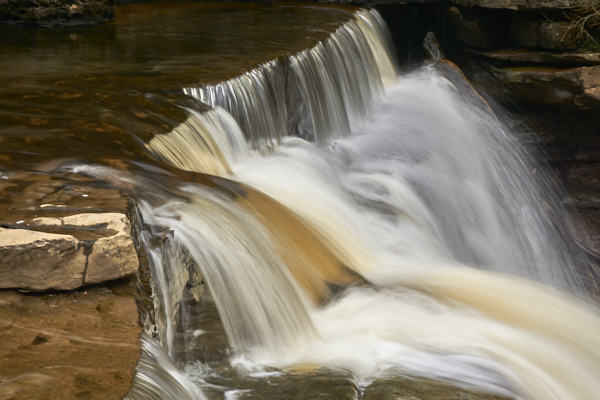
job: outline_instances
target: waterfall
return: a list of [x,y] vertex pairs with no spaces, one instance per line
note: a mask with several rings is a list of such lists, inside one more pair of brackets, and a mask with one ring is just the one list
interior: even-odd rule
[[[214,107],[214,111],[200,113],[189,109],[189,118],[168,134],[154,136],[146,148],[159,159],[189,173],[174,177],[170,187],[162,188],[155,169],[130,178],[135,184],[154,286],[157,326],[152,338],[146,338],[130,398],[253,398],[257,379],[306,373],[343,375],[358,399],[375,379],[407,376],[431,378],[463,388],[512,398],[588,400],[600,393],[600,313],[584,293],[584,260],[570,243],[557,201],[548,191],[543,171],[527,158],[507,127],[486,108],[466,98],[461,86],[431,66],[397,77],[390,44],[377,12],[362,10],[324,42],[297,54],[266,63],[242,76],[219,84],[185,89],[186,93]],[[221,326],[228,343],[215,338]]]
[[390,38],[379,15],[373,10],[362,10],[354,13],[354,18],[342,26],[327,39],[319,43],[314,47],[288,57],[265,63],[243,75],[222,83],[184,89],[184,92],[212,106],[220,106],[232,114],[251,141],[254,148],[275,145],[287,134],[312,140],[325,144],[350,133],[351,126],[368,117],[373,102],[381,96],[383,88],[396,80],[397,70]]

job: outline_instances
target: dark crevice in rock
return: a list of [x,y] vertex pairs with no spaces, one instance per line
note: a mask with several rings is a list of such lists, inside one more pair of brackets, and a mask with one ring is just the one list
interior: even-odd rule
[[89,256],[92,254],[93,250],[93,241],[83,240],[79,243],[79,247],[83,248],[83,253],[86,257],[85,261],[85,265],[82,274],[82,286],[86,286],[86,278],[87,272],[89,265]]

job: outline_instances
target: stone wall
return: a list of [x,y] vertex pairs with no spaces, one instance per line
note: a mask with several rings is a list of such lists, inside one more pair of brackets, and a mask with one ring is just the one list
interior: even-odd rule
[[[521,129],[532,131],[536,137],[535,143],[542,146],[537,155],[555,170],[567,191],[565,202],[578,214],[584,215],[586,219],[600,228],[600,163],[600,61],[600,3],[596,0],[453,0],[447,9],[454,45],[448,53],[463,69],[475,86],[516,115],[518,119],[527,125]],[[600,251],[600,244],[597,239],[591,246]]]
[[580,109],[600,109],[600,71],[597,67],[600,63],[600,5],[594,0],[453,0],[453,4],[448,7],[448,15],[455,40],[477,61],[483,62],[494,67],[493,72],[498,79],[506,84],[513,99],[524,104],[552,107],[570,107]]

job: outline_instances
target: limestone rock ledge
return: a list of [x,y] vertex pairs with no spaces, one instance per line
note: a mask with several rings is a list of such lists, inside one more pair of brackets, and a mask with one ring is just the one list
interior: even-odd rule
[[0,228],[0,276],[0,288],[18,288],[38,291],[51,290],[71,290],[88,284],[99,283],[123,277],[135,273],[138,267],[137,255],[131,235],[131,227],[126,216],[119,213],[88,213],[59,218],[35,218],[29,223],[28,227],[46,230],[83,232],[96,237],[81,240],[70,234],[53,233],[26,229],[8,229]]
[[92,180],[76,175],[66,176],[38,173],[15,173],[3,174],[0,183],[0,289],[18,289],[34,291],[71,290],[84,286],[113,280],[132,275],[138,270],[139,262],[131,225],[128,216],[130,207],[128,199],[117,190],[98,186]]

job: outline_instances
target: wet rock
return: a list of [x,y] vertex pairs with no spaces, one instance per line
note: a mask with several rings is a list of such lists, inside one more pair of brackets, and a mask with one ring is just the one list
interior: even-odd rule
[[35,25],[46,27],[52,27],[68,25],[83,25],[96,24],[114,19],[115,7],[115,1],[106,0],[0,0],[0,23]]
[[445,58],[442,48],[433,32],[428,32],[425,37],[422,45],[428,59],[434,61],[439,61]]

